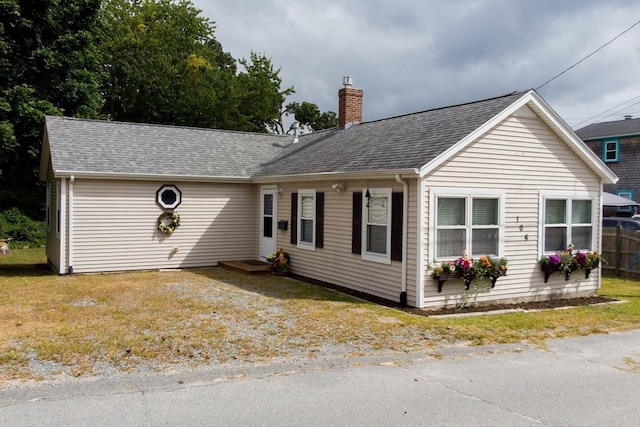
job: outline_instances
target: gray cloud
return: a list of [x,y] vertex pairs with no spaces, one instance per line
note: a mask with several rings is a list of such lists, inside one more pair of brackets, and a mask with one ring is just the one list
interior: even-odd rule
[[[355,86],[364,90],[364,120],[373,120],[497,95],[538,86],[591,53],[640,19],[640,0],[608,1],[562,0],[515,1],[455,0],[451,1],[417,0],[376,1],[362,0],[327,1],[281,0],[195,0],[194,5],[216,24],[216,37],[226,51],[236,58],[248,57],[252,50],[269,56],[276,67],[280,67],[284,85],[295,87],[296,93],[289,100],[314,102],[323,110],[337,110],[337,93],[344,75],[353,75]],[[640,97],[640,24],[613,43],[562,76],[540,89],[540,94],[571,125],[585,125],[584,120],[594,117],[593,121],[618,120],[625,114],[640,116],[640,103],[633,105],[633,97]],[[620,103],[622,108],[609,118],[600,114]]]

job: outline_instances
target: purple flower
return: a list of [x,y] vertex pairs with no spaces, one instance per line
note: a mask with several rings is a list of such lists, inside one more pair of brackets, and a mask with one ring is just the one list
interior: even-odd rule
[[587,254],[583,252],[579,252],[575,255],[575,259],[578,264],[582,266],[586,265],[587,259]]
[[549,264],[555,265],[559,265],[561,264],[561,260],[560,256],[554,254],[549,256],[548,259]]

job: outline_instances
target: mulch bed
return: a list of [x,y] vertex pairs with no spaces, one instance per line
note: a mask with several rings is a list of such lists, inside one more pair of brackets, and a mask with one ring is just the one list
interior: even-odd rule
[[552,309],[566,307],[572,307],[585,306],[604,303],[609,303],[619,301],[614,299],[600,296],[593,296],[589,297],[584,297],[544,301],[513,303],[494,303],[483,305],[476,305],[460,308],[454,307],[435,310],[427,310],[408,307],[401,308],[402,310],[413,314],[425,316],[432,316],[452,314],[477,313],[482,312],[488,313],[500,310],[539,310]]
[[585,306],[603,303],[609,303],[619,301],[611,298],[597,296],[583,297],[564,299],[557,299],[546,301],[538,301],[514,303],[496,303],[476,305],[471,305],[463,308],[457,307],[446,308],[434,310],[422,309],[402,306],[398,303],[374,296],[325,282],[293,274],[289,274],[289,276],[298,280],[316,285],[334,289],[347,294],[382,305],[398,309],[412,314],[424,316],[437,316],[439,315],[490,312],[502,310],[539,310],[552,309],[564,307],[572,307]]

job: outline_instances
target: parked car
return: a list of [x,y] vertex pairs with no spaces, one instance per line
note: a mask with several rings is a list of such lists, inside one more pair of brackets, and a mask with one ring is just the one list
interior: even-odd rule
[[640,218],[615,217],[604,217],[602,221],[602,227],[615,227],[620,226],[623,228],[632,230],[636,231],[640,231]]

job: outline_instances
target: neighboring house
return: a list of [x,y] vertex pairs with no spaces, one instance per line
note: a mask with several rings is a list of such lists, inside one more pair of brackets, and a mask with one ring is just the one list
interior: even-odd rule
[[[580,251],[600,249],[601,184],[615,183],[616,177],[534,91],[517,92],[489,99],[362,123],[362,91],[347,84],[339,92],[339,128],[297,136],[287,136],[66,118],[47,116],[40,175],[47,184],[47,258],[58,274],[207,266],[215,266],[219,261],[262,259],[280,247],[291,255],[291,270],[294,274],[417,307],[438,307],[455,304],[465,295],[461,279],[445,283],[441,292],[430,274],[433,262],[457,258],[466,250],[471,258],[486,255],[509,258],[509,271],[490,292],[477,295],[478,301],[509,301],[553,298],[589,294],[600,286],[600,274],[583,275],[579,285],[553,274],[546,283],[537,260],[573,242]],[[180,212],[181,225],[173,234],[162,234],[156,223],[165,210]]]
[[[640,201],[640,174],[638,170],[640,163],[640,118],[625,117],[625,120],[598,123],[594,123],[580,129],[576,130],[576,134],[604,161],[619,178],[617,184],[605,184],[603,190],[636,201]],[[606,207],[605,216],[613,215],[628,216],[638,212],[636,207],[621,207],[613,208]]]

